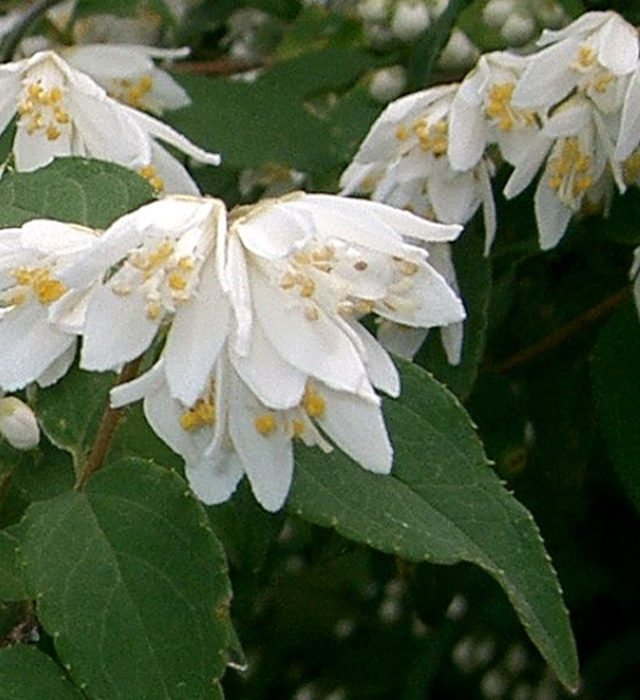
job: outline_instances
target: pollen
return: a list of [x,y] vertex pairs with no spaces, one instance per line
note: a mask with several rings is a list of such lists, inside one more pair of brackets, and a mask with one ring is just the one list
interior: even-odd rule
[[187,285],[187,281],[185,279],[181,274],[177,272],[173,272],[168,279],[168,284],[170,288],[177,291],[181,291],[185,289]]
[[416,122],[413,127],[419,141],[420,147],[423,151],[432,153],[436,158],[446,153],[448,146],[448,123],[443,119],[437,121],[431,126],[426,119],[421,119]]
[[44,133],[47,139],[51,141],[57,140],[61,134],[61,126],[70,126],[72,119],[62,105],[65,93],[60,86],[55,86],[46,91],[39,83],[31,83],[26,88],[23,94],[24,96],[18,106],[18,113],[21,118],[27,118],[26,131],[30,136],[40,132]]
[[30,289],[38,302],[45,305],[55,302],[67,291],[67,287],[60,281],[52,277],[50,270],[43,268],[35,268],[21,267],[13,271],[12,275],[20,289],[14,291],[12,299],[14,304],[23,303],[27,298],[27,291]]
[[46,135],[48,140],[51,141],[57,140],[60,137],[61,133],[59,128],[52,124],[50,124],[46,130]]
[[569,206],[574,206],[577,200],[595,183],[590,171],[592,166],[592,157],[582,151],[577,137],[570,137],[565,139],[559,155],[550,160],[548,168],[548,185],[555,190],[562,201]]
[[403,141],[409,138],[410,132],[408,128],[404,125],[401,125],[396,128],[395,135],[398,140]]
[[183,429],[189,431],[193,431],[204,426],[209,426],[215,424],[216,414],[216,409],[214,403],[205,399],[199,399],[192,408],[181,415],[180,420],[180,424]]
[[298,419],[292,420],[292,425],[293,435],[298,438],[302,436],[305,431],[305,426],[304,421]]
[[596,61],[596,56],[594,50],[590,46],[586,45],[582,45],[578,50],[577,63],[577,68],[588,68],[594,65]]
[[139,170],[139,174],[148,181],[155,190],[159,192],[163,190],[165,186],[163,178],[157,174],[156,166],[150,164],[145,166]]
[[277,431],[278,425],[276,417],[273,414],[268,413],[257,416],[254,420],[254,426],[258,433],[264,437],[268,437]]
[[324,398],[318,394],[316,390],[311,385],[307,385],[301,403],[303,409],[310,418],[319,418],[324,415],[326,408],[326,402]]

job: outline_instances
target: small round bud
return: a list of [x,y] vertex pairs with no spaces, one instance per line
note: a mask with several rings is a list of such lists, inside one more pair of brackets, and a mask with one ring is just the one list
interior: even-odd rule
[[388,0],[362,0],[358,3],[357,12],[361,19],[366,22],[382,22],[386,21],[388,12]]
[[406,84],[406,73],[404,68],[400,65],[382,69],[375,72],[369,86],[369,91],[372,97],[377,101],[385,104],[397,98],[402,92]]
[[30,407],[16,397],[5,397],[0,400],[0,432],[13,447],[20,450],[26,450],[34,448],[38,444],[40,435],[39,427],[35,416]]
[[528,17],[518,14],[513,14],[504,23],[500,32],[503,39],[509,44],[514,46],[518,46],[526,43],[532,39],[536,32],[536,22],[532,17]]
[[515,0],[489,0],[482,13],[482,18],[486,25],[494,29],[500,29],[514,10],[516,5]]
[[402,0],[397,6],[391,22],[391,31],[395,38],[405,42],[411,41],[421,34],[430,25],[430,17],[428,8],[423,2],[412,0]]
[[465,33],[456,27],[452,32],[448,42],[441,54],[438,61],[439,67],[446,70],[453,70],[473,65],[479,56],[479,52],[477,48]]

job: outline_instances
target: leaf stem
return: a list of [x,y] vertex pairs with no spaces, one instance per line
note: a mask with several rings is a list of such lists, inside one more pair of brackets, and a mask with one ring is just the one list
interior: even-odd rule
[[[118,425],[124,413],[124,409],[114,409],[108,404],[101,418],[100,425],[88,456],[81,470],[74,487],[78,491],[82,491],[89,478],[101,468],[109,450]],[[139,357],[123,367],[114,386],[129,382],[136,377],[142,357]]]
[[628,286],[623,288],[560,328],[529,346],[517,352],[501,362],[486,365],[485,370],[494,373],[505,373],[531,362],[546,354],[612,311],[632,296],[632,288]]
[[13,55],[20,42],[31,26],[39,17],[51,7],[62,1],[60,0],[36,0],[23,14],[17,21],[6,37],[0,48],[0,63],[4,63],[8,61],[12,60]]

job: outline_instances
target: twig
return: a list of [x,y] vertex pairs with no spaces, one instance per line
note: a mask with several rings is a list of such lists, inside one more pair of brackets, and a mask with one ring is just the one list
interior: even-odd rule
[[2,43],[0,50],[0,63],[4,63],[11,60],[16,49],[24,36],[34,22],[47,10],[62,1],[60,0],[36,0],[30,8],[26,10],[22,16],[17,21]]
[[[124,413],[124,409],[115,409],[108,405],[103,413],[96,436],[86,461],[78,477],[74,488],[78,491],[82,491],[88,479],[101,468],[109,450],[119,422]],[[114,386],[125,383],[135,378],[142,358],[138,358],[124,366]]]
[[505,373],[528,363],[546,354],[560,345],[573,336],[595,322],[599,320],[621,304],[631,298],[632,292],[632,287],[625,287],[612,295],[570,322],[547,336],[500,362],[486,366],[485,370],[494,373]]

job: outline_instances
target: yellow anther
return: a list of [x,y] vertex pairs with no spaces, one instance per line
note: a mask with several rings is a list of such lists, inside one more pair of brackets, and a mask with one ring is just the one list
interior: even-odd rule
[[194,268],[194,263],[193,259],[188,256],[183,256],[178,260],[177,264],[180,269],[186,272],[192,271]]
[[364,315],[368,314],[372,312],[374,308],[374,304],[372,301],[360,299],[355,302],[354,307],[355,311],[359,314]]
[[419,267],[416,263],[409,261],[405,260],[401,260],[399,264],[400,273],[407,276],[411,276],[417,273]]
[[139,172],[141,176],[147,179],[152,178],[156,173],[156,167],[150,164],[141,168]]
[[39,302],[43,304],[48,304],[53,302],[60,298],[66,291],[66,287],[60,280],[45,278],[34,282],[34,291]]
[[199,399],[192,408],[181,415],[180,420],[180,424],[182,428],[188,431],[195,430],[206,425],[211,425],[215,422],[216,416],[216,411],[215,406],[211,401],[203,399]]
[[151,178],[150,177],[149,182],[154,189],[159,192],[163,190],[165,186],[163,178],[159,176],[155,176]]
[[[52,277],[49,269],[20,267],[12,271],[12,275],[16,281],[17,285],[23,287],[30,287],[38,301],[43,304],[48,304],[57,300],[67,291],[67,287],[60,281]],[[26,293],[18,290],[14,296],[14,303],[23,303],[26,299]]]
[[312,386],[307,385],[301,403],[303,409],[310,418],[319,418],[324,415],[326,408],[326,402],[324,398],[318,394]]
[[169,287],[174,290],[179,291],[183,290],[187,287],[187,282],[181,274],[177,272],[173,272],[173,273],[169,275],[168,282]]
[[53,111],[55,120],[60,124],[68,124],[70,121],[70,116],[62,107],[56,106]]
[[150,302],[146,308],[146,314],[148,319],[154,321],[159,319],[161,315],[162,311],[162,306],[157,302]]
[[33,99],[40,102],[41,93],[42,95],[43,90],[42,86],[36,83],[31,83],[27,88],[27,94]]
[[286,272],[281,281],[279,286],[284,290],[288,290],[294,287],[298,282],[298,275],[295,275],[290,272]]
[[292,423],[293,436],[297,437],[301,437],[305,430],[305,425],[304,421],[298,419],[294,419]]
[[310,277],[306,277],[302,280],[301,285],[300,295],[304,298],[308,298],[314,295],[316,285],[314,280]]
[[267,437],[273,434],[277,429],[278,425],[276,417],[272,414],[263,414],[254,418],[254,424],[255,428],[263,437]]
[[579,66],[585,68],[590,67],[594,64],[596,60],[596,56],[594,51],[591,47],[586,45],[582,45],[579,49],[578,54],[578,62]]
[[50,124],[46,130],[46,135],[48,140],[51,141],[57,140],[61,134],[60,130],[54,125]]
[[609,74],[605,74],[596,79],[593,85],[596,92],[601,93],[605,93],[613,79],[613,76]]
[[318,321],[320,316],[317,306],[309,306],[305,308],[304,314],[307,321],[313,322]]
[[397,139],[402,141],[407,139],[411,135],[409,130],[405,125],[401,125],[396,128],[395,135]]

